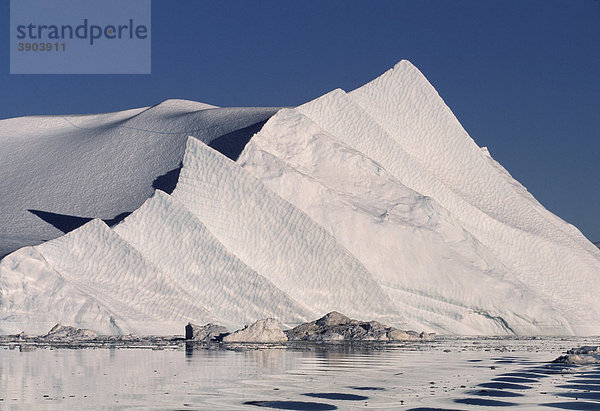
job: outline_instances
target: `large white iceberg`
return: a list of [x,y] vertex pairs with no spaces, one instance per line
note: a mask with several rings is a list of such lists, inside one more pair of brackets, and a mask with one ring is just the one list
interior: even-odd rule
[[265,278],[248,267],[222,245],[196,217],[174,198],[158,190],[154,196],[145,202],[140,208],[113,229],[138,250],[148,260],[174,280],[218,318],[220,323],[233,328],[254,322],[257,318],[276,317],[289,324],[296,324],[306,320],[314,313],[291,298]]
[[[90,329],[103,334],[181,334],[186,323],[226,325],[232,329],[268,316],[288,327],[335,310],[353,317],[438,333],[497,335],[600,334],[600,301],[594,295],[600,287],[600,251],[575,228],[546,210],[484,149],[476,145],[423,75],[405,60],[375,80],[349,94],[338,89],[294,109],[281,110],[259,129],[274,109],[217,109],[200,103],[171,101],[152,108],[93,116],[5,120],[0,123],[0,175],[15,197],[0,196],[0,206],[9,211],[1,216],[0,248],[29,245],[0,260],[0,333],[43,333],[57,323]],[[26,208],[39,210],[51,203],[63,214],[106,218],[124,207],[140,208],[112,229],[97,218],[63,236],[35,246],[44,236],[55,237],[57,232],[22,212]],[[153,179],[183,163],[172,196],[158,190],[151,196]],[[38,164],[22,176],[33,182],[21,189],[14,175],[34,161],[34,150],[40,152]],[[257,131],[235,163],[232,151],[247,141],[249,130]]]
[[257,272],[261,274],[283,291],[315,312],[320,314],[331,309],[369,318],[385,321],[391,324],[402,324],[402,315],[390,298],[377,284],[361,263],[336,241],[334,237],[304,213],[267,188],[257,179],[234,162],[191,137],[185,152],[183,166],[178,184],[172,195],[198,217],[224,246]]
[[479,239],[484,245],[493,250],[501,261],[512,270],[522,282],[563,313],[576,333],[593,334],[599,332],[600,301],[591,290],[600,290],[600,253],[575,227],[563,221],[542,206],[496,162],[492,160],[487,150],[480,149],[463,128],[435,90],[420,72],[409,61],[402,61],[386,73],[362,87],[350,93],[350,98],[368,113],[420,166],[420,172],[429,174],[440,183],[427,183],[418,175],[397,170],[397,175],[406,185],[425,195],[431,196],[457,217],[463,226]]
[[[362,262],[392,299],[401,306],[412,328],[463,334],[486,334],[535,332],[539,334],[554,334],[569,326],[561,314],[542,301],[526,287],[442,207],[433,198],[425,197],[405,186],[377,163],[320,129],[316,124],[296,110],[282,110],[269,120],[261,132],[254,136],[238,160],[243,167],[258,177],[273,190],[305,212],[327,229],[352,253]],[[339,121],[344,121],[343,113],[339,113]]]

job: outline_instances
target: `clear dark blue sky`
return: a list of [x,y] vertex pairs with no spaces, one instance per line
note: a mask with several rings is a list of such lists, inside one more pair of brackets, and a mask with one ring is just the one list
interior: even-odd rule
[[152,75],[10,75],[8,42],[9,0],[0,0],[0,55],[0,118],[37,114],[93,113],[150,105],[169,98],[184,98],[225,106],[279,106],[300,104],[335,88],[352,89],[376,77],[402,59],[410,59],[429,79],[479,145],[489,147],[492,154],[548,208],[580,228],[592,241],[600,241],[600,219],[597,215],[600,201],[600,0],[532,0],[496,1],[405,0],[387,1],[319,0],[215,1],[193,0],[152,0]]

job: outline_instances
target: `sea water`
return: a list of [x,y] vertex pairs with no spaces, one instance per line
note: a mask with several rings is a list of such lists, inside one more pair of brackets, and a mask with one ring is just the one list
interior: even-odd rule
[[201,409],[278,409],[307,410],[359,409],[404,409],[425,408],[466,409],[482,406],[489,408],[532,408],[543,406],[561,409],[600,409],[600,366],[569,366],[549,363],[573,346],[598,344],[599,338],[440,338],[430,343],[305,345],[283,346],[237,345],[194,346],[181,342],[166,346],[98,348],[58,348],[50,346],[14,345],[0,347],[0,409],[84,409],[88,408]]

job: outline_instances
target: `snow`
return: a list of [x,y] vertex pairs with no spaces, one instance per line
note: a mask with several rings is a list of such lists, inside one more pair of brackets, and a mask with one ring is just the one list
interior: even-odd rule
[[[142,257],[142,255],[100,220],[93,221],[63,236],[35,247],[46,261],[68,281],[81,291],[89,295],[111,311],[111,322],[120,334],[161,335],[181,333],[185,323],[190,321],[203,322],[216,322],[216,318],[201,305],[190,291],[183,288],[172,279]],[[95,325],[79,324],[78,328],[97,329]],[[73,325],[74,318],[64,324]]]
[[25,330],[30,334],[39,335],[45,334],[49,330],[58,322],[73,325],[82,328],[91,328],[103,334],[114,334],[119,332],[112,322],[113,314],[109,307],[105,306],[92,296],[82,291],[52,268],[35,247],[25,247],[11,254],[0,261],[0,334],[15,334]]
[[60,230],[27,210],[37,210],[69,216],[110,219],[123,213],[134,211],[158,188],[164,188],[177,180],[164,175],[180,166],[187,137],[191,135],[207,143],[212,142],[220,146],[227,144],[232,145],[252,135],[254,128],[275,113],[277,109],[265,108],[219,108],[203,103],[181,100],[168,100],[155,106],[103,114],[64,116],[37,116],[0,120],[0,211],[0,258],[21,247],[35,245],[63,234]]
[[[348,95],[343,90],[336,90],[297,109],[322,128],[353,148],[371,158],[406,186],[437,201],[444,208],[527,287],[567,319],[571,329],[563,329],[563,333],[597,334],[600,330],[596,320],[600,304],[588,290],[598,288],[600,277],[600,254],[578,230],[547,211],[487,153],[479,148],[466,133],[429,83],[410,63],[404,61],[374,81]],[[338,120],[343,112],[343,121]]]
[[367,317],[396,325],[401,324],[402,315],[391,300],[362,265],[323,228],[302,212],[275,194],[237,164],[194,138],[189,138],[187,145],[179,181],[172,195],[200,219],[217,239],[231,252],[290,296],[319,315],[335,310],[355,316]]
[[[299,208],[328,230],[343,245],[360,260],[407,317],[409,328],[461,334],[496,334],[515,333],[556,334],[569,329],[563,317],[524,286],[444,209],[432,199],[421,195],[403,185],[378,164],[325,132],[309,119],[295,110],[282,110],[269,120],[260,132],[253,137],[238,160],[243,167],[262,180],[268,187]],[[330,116],[341,122],[346,120],[343,112]]]
[[266,318],[268,319],[259,320],[252,324],[251,324],[224,337],[223,341],[227,343],[241,342],[250,343],[279,343],[286,342],[288,339],[285,333],[282,331],[281,326],[277,320],[272,318]]
[[565,314],[574,331],[579,334],[597,334],[600,330],[596,320],[600,314],[600,302],[590,290],[600,288],[600,253],[577,229],[561,220],[522,192],[523,188],[506,173],[500,172],[469,136],[429,82],[411,63],[402,61],[383,75],[349,94],[350,98],[366,111],[419,166],[419,172],[429,174],[437,183],[427,182],[415,173],[397,170],[396,175],[408,186],[423,194],[435,199],[450,212],[454,214],[465,228],[479,239],[481,243],[494,251],[500,260],[515,273],[520,280]]
[[180,203],[172,197],[158,190],[153,197],[145,202],[142,206],[118,225],[113,230],[140,252],[146,260],[152,263],[184,289],[219,319],[219,323],[234,329],[255,321],[257,318],[276,317],[285,324],[294,325],[315,315],[312,312],[280,290],[264,277],[249,268],[218,241],[199,220]]
[[[0,121],[0,255],[25,245],[0,261],[0,333],[42,334],[58,323],[104,334],[182,334],[185,323],[226,325],[231,330],[264,318],[273,318],[287,328],[336,310],[354,318],[445,334],[600,335],[600,302],[593,291],[600,288],[600,251],[575,228],[548,211],[490,155],[489,150],[477,146],[423,75],[405,60],[375,80],[349,93],[338,89],[294,109],[236,108],[220,108],[196,102],[170,100],[153,107],[97,115],[20,118]],[[74,219],[74,229],[66,235],[28,210],[55,213],[57,218]],[[135,211],[112,229],[102,221]],[[251,134],[256,133],[240,154]]]

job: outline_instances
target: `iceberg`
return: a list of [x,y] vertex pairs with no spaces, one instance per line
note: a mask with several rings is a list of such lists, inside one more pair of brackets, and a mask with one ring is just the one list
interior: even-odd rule
[[221,108],[198,102],[182,100],[168,100],[154,106],[102,114],[55,116],[34,116],[0,120],[0,233],[0,258],[24,246],[32,246],[60,236],[91,219],[118,220],[126,213],[134,211],[157,189],[172,191],[176,182],[187,139],[190,135],[233,156],[238,155],[245,143],[277,109],[273,108]]
[[[181,324],[191,321],[202,322],[216,322],[216,318],[187,290],[146,260],[139,252],[101,221],[93,221],[63,236],[35,247],[48,263],[67,281],[111,310],[113,314],[111,321],[120,334],[158,335],[177,334],[181,331]],[[95,324],[85,324],[84,328],[96,330]],[[68,321],[69,326],[76,321]]]
[[[330,232],[344,246],[363,263],[379,284],[402,309],[411,328],[460,334],[496,334],[532,332],[539,334],[554,334],[568,327],[566,320],[527,288],[447,211],[431,198],[423,196],[402,184],[379,164],[324,131],[307,117],[295,110],[282,110],[268,121],[261,131],[253,137],[238,160],[243,167],[262,180],[267,186],[306,213]],[[345,118],[344,113],[339,113],[336,117],[342,122]]]
[[402,61],[390,70],[371,82],[349,93],[349,97],[368,113],[411,158],[420,165],[419,170],[431,174],[440,184],[430,185],[412,173],[397,171],[397,175],[408,186],[423,194],[435,199],[450,212],[454,214],[465,228],[480,240],[482,244],[493,250],[501,261],[516,274],[520,281],[565,314],[575,333],[593,335],[599,331],[596,319],[600,313],[600,301],[589,291],[600,288],[600,252],[573,226],[566,223],[543,207],[515,180],[473,141],[425,77],[409,61]]
[[[153,107],[90,116],[30,117],[0,121],[0,209],[0,255],[14,251],[0,261],[0,333],[44,334],[56,324],[65,324],[54,331],[67,334],[82,330],[91,335],[174,335],[189,323],[189,334],[212,338],[226,328],[233,329],[266,318],[228,337],[230,341],[255,340],[284,341],[285,331],[336,310],[354,318],[368,318],[381,324],[368,338],[381,339],[395,328],[425,330],[425,334],[395,334],[395,338],[427,339],[428,333],[472,335],[600,335],[600,302],[593,291],[600,289],[600,250],[572,226],[545,209],[508,171],[473,141],[425,77],[411,64],[404,60],[378,78],[349,93],[338,89],[293,109],[219,108],[201,103],[173,99]],[[355,323],[353,327],[370,327],[377,323]],[[55,219],[67,219],[67,230]]]
[[157,190],[153,197],[148,200],[137,210],[114,228],[115,232],[133,246],[146,259],[176,282],[219,319],[221,323],[233,328],[270,316],[278,318],[286,324],[294,325],[310,317],[312,312],[283,292],[264,277],[251,269],[224,247],[196,217],[174,198]]
[[393,324],[402,324],[403,316],[389,297],[373,279],[371,275],[360,262],[336,241],[334,237],[312,219],[263,185],[260,181],[231,160],[195,139],[189,138],[187,145],[179,181],[172,195],[201,220],[215,237],[231,252],[290,296],[318,314],[326,313],[335,309],[354,315],[358,314]]

